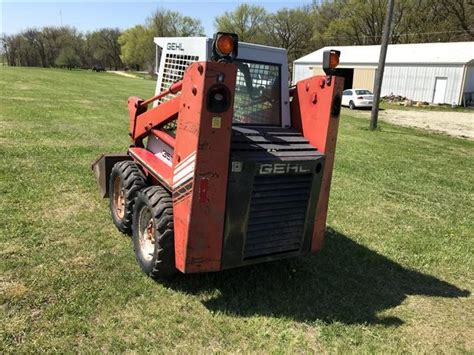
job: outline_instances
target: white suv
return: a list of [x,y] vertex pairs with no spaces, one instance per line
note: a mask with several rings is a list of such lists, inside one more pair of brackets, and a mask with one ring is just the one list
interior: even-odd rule
[[344,91],[343,90],[342,102],[342,106],[347,106],[351,109],[362,107],[372,107],[373,99],[373,93],[366,89],[349,89]]

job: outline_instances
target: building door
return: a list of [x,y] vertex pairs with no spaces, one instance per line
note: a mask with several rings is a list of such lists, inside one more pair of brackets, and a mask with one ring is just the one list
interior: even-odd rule
[[432,103],[445,103],[445,99],[447,83],[447,78],[445,77],[436,77],[435,80],[435,84]]
[[338,68],[338,76],[343,76],[344,78],[344,86],[343,88],[344,90],[353,88],[353,81],[354,69],[352,68]]
[[355,68],[354,71],[354,75],[352,88],[362,89],[366,89],[370,91],[373,91],[374,87],[374,82],[376,70],[375,68]]

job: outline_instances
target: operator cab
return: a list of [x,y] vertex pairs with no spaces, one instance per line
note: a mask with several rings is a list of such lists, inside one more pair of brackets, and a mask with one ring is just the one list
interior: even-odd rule
[[[289,97],[288,88],[288,72],[287,53],[285,49],[242,42],[238,42],[238,53],[232,62],[237,66],[237,73],[234,100],[234,109],[233,124],[237,126],[263,126],[290,127]],[[213,38],[199,37],[178,37],[166,38],[160,37],[154,39],[156,46],[156,73],[158,77],[156,89],[156,95],[164,91],[174,82],[181,79],[187,66],[196,61],[210,61],[213,57]],[[169,100],[168,96],[162,100]]]

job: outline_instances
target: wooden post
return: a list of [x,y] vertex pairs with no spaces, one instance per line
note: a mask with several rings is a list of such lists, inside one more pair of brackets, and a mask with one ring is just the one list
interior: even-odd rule
[[394,0],[388,0],[387,11],[385,18],[380,53],[378,68],[376,72],[375,82],[374,89],[374,96],[371,114],[370,127],[371,130],[375,130],[377,128],[377,124],[380,98],[383,75],[385,65],[386,55],[391,29],[391,25],[394,6]]

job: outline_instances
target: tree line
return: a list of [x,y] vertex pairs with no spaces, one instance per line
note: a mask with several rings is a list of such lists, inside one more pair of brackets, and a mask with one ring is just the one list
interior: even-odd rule
[[13,66],[63,67],[96,67],[114,69],[120,69],[123,65],[120,56],[120,46],[117,41],[121,34],[120,30],[106,28],[86,34],[79,33],[75,28],[67,27],[45,27],[41,29],[29,29],[17,34],[2,37],[3,55],[8,65]]
[[[8,65],[20,66],[104,68],[117,70],[128,67],[138,70],[153,70],[155,54],[153,37],[170,36],[204,36],[204,29],[200,20],[172,11],[159,9],[145,20],[144,24],[135,26],[124,31],[114,28],[105,28],[92,32],[82,33],[71,27],[45,27],[41,29],[29,29],[17,34],[1,36],[2,53]],[[237,33],[241,41],[287,48],[290,62],[323,46],[380,44],[387,0],[336,0],[323,2],[314,0],[313,4],[297,8],[283,8],[275,12],[267,12],[261,5],[239,4],[235,9],[215,18],[215,30]],[[396,0],[390,43],[411,43],[461,41],[474,41],[474,2],[470,0]]]
[[2,36],[1,41],[2,54],[9,66],[63,67],[72,68],[78,67],[87,68],[96,68],[114,70],[122,69],[128,65],[136,69],[152,69],[155,55],[153,37],[166,36],[204,36],[204,30],[200,21],[173,11],[163,10],[158,10],[147,19],[144,25],[139,25],[124,31],[114,28],[105,28],[86,33],[82,33],[71,27],[66,26],[58,27],[45,27],[41,29],[28,29],[17,34]]
[[[313,4],[294,9],[284,8],[273,13],[267,13],[263,7],[243,4],[215,19],[215,27],[220,30],[237,32],[239,40],[287,48],[290,62],[302,56],[325,46],[360,45],[369,45],[380,44],[387,5],[387,0],[348,0],[320,1],[313,0]],[[413,43],[467,41],[474,41],[474,0],[396,0],[395,5],[390,43]]]

